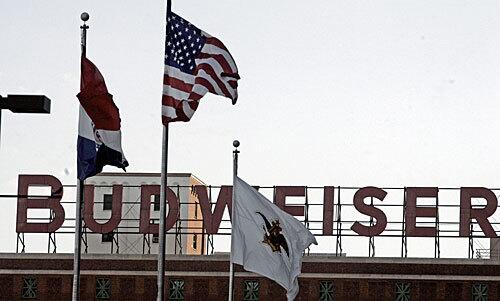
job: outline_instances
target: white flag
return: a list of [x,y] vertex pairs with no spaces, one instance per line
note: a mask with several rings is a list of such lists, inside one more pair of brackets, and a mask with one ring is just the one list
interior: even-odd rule
[[304,250],[312,243],[317,244],[315,237],[301,222],[272,203],[256,190],[239,178],[235,176],[233,185],[234,193],[232,223],[231,262],[242,265],[244,269],[262,275],[275,281],[287,290],[287,300],[294,300],[299,291],[298,276],[301,272],[302,256]]

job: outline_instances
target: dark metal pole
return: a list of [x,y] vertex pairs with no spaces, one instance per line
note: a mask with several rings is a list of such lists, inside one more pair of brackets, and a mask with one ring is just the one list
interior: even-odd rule
[[77,187],[76,211],[75,222],[75,231],[74,254],[73,282],[72,300],[76,301],[80,300],[80,272],[81,250],[81,226],[83,195],[84,181],[78,180]]
[[164,291],[164,282],[165,260],[165,242],[166,238],[165,227],[166,203],[167,188],[167,179],[168,145],[168,135],[169,129],[168,124],[163,127],[163,137],[162,158],[161,179],[160,202],[159,236],[158,263],[158,281],[157,285],[158,289],[157,296],[157,301],[163,301]]
[[[169,125],[168,123],[163,127],[162,144],[162,155],[161,178],[160,205],[159,234],[158,264],[157,289],[157,301],[164,301],[164,285],[165,263],[165,247],[166,243],[165,222],[166,209],[167,185],[168,149],[168,143]],[[169,32],[168,19],[171,13],[171,0],[167,0],[166,21],[166,36]]]
[[[238,167],[238,156],[239,152],[237,148],[238,148],[240,144],[238,140],[233,141],[233,146],[236,148],[233,152],[233,181],[232,198],[231,217],[232,221],[231,222],[233,226],[235,219],[234,211],[235,205],[235,189],[234,184],[236,180]],[[229,265],[230,263],[229,288],[228,300],[231,301],[233,300],[234,288],[234,265],[232,260],[233,248],[233,240],[231,237],[231,249]],[[234,230],[231,230],[232,235]]]
[[[81,226],[83,197],[84,181],[82,180],[78,180],[77,185],[76,205],[75,228],[74,255],[73,282],[72,300],[76,301],[80,300],[80,272],[81,250]],[[81,20],[85,22],[81,27],[81,46],[82,56],[85,57],[86,55],[86,32],[89,27],[85,23],[89,18],[89,14],[85,12],[81,14]]]

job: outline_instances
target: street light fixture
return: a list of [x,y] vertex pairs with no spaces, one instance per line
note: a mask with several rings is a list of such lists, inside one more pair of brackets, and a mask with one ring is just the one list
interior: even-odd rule
[[5,97],[0,96],[0,136],[1,134],[1,114],[3,109],[7,109],[14,113],[42,113],[49,114],[50,110],[51,100],[43,95],[9,95]]

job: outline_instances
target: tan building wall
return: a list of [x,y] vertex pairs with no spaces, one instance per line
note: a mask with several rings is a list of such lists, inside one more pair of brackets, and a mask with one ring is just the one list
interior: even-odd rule
[[[207,254],[206,242],[207,236],[203,234],[203,220],[198,198],[193,192],[189,196],[187,219],[188,219],[188,228],[192,230],[189,230],[198,234],[190,234],[186,236],[188,241],[186,249],[187,249],[187,254]],[[192,177],[190,180],[190,186],[200,185],[204,185],[201,181],[196,178]]]

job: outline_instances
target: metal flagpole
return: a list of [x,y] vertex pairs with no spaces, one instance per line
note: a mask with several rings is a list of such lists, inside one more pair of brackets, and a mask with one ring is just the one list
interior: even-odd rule
[[169,129],[168,124],[163,127],[162,167],[161,170],[161,179],[160,202],[160,210],[159,233],[159,239],[158,262],[158,284],[157,301],[163,301],[164,289],[165,252],[165,242],[166,238],[165,227],[166,203],[167,188],[167,170],[168,148],[168,135]]
[[[81,223],[82,212],[83,196],[84,180],[78,180],[77,185],[76,205],[75,228],[74,255],[73,281],[72,296],[72,300],[76,301],[80,300],[80,271],[81,249],[81,229],[82,221]],[[85,22],[89,20],[89,14],[85,12],[81,14],[81,19],[84,23],[81,27],[81,45],[82,57],[86,57],[86,34],[88,27]]]
[[[167,183],[168,149],[169,124],[168,123],[163,127],[162,144],[162,155],[161,178],[160,203],[159,237],[158,261],[157,292],[157,301],[164,301],[164,285],[165,263],[165,249],[166,241],[165,224],[166,208],[167,188],[168,190]],[[168,35],[169,28],[168,25],[168,19],[171,13],[171,0],[167,0],[166,23],[166,35]]]
[[[240,143],[238,140],[234,140],[232,145],[236,148],[233,152],[233,178],[232,201],[231,213],[232,223],[233,226],[235,218],[234,212],[235,202],[235,193],[234,184],[236,179],[238,166],[238,156],[239,152],[237,148],[239,147]],[[230,263],[229,280],[229,291],[228,300],[231,301],[233,300],[234,288],[234,265],[232,261],[233,240],[231,238],[231,247],[230,260],[229,265]]]
[[75,231],[74,254],[73,282],[72,299],[74,301],[80,300],[80,271],[81,249],[81,217],[83,194],[83,189],[84,185],[82,180],[78,180],[77,185],[76,215],[75,220]]

